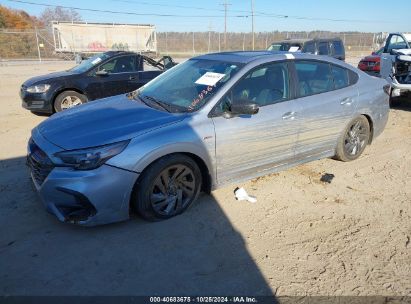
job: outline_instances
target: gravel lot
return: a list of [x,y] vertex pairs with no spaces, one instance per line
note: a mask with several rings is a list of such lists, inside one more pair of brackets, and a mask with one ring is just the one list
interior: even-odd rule
[[[191,294],[214,295],[228,294],[233,295],[362,295],[411,296],[411,103],[404,102],[397,108],[392,110],[386,130],[365,152],[359,160],[349,163],[338,162],[330,159],[318,161],[242,184],[229,186],[213,192],[211,196],[203,195],[195,206],[182,216],[161,223],[147,223],[138,218],[122,223],[93,228],[84,228],[60,223],[45,211],[31,185],[25,166],[26,145],[31,129],[46,118],[35,115],[21,108],[18,93],[20,84],[29,77],[67,68],[69,63],[49,63],[47,64],[0,66],[0,226],[0,295],[174,295]],[[242,186],[258,199],[257,203],[237,202],[232,192],[236,186]],[[331,173],[336,176],[329,185],[319,181],[323,173]]]

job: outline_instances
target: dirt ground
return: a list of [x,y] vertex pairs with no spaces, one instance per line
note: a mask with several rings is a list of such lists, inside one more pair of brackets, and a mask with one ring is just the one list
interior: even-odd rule
[[[392,109],[386,129],[356,162],[344,163],[328,159],[318,161],[238,185],[232,185],[205,195],[185,214],[164,222],[148,223],[138,218],[122,223],[92,228],[84,228],[61,223],[45,211],[31,185],[25,166],[26,145],[31,129],[46,118],[35,115],[21,108],[18,93],[20,84],[29,77],[67,68],[68,64],[61,63],[0,66],[0,236],[0,295],[179,295],[188,294],[217,295],[275,295],[279,296],[332,295],[362,295],[411,296],[411,101],[401,103],[396,109]],[[240,202],[235,200],[233,192],[236,186],[241,186],[258,199],[257,203]],[[321,183],[320,178],[325,172],[336,175],[331,183]]]

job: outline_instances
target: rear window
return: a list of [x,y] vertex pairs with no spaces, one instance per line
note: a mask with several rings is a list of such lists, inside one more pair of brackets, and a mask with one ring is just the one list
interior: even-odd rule
[[326,42],[320,42],[319,44],[318,51],[319,55],[328,55],[328,43]]
[[359,78],[358,74],[350,70],[348,70],[349,82],[350,85],[353,85],[357,83]]
[[349,86],[350,84],[348,72],[348,70],[339,66],[331,65],[331,69],[334,80],[334,88],[336,89],[340,89]]
[[315,54],[315,43],[313,42],[308,42],[304,45],[304,49],[303,52],[308,53]]
[[300,97],[302,97],[321,93],[333,90],[334,88],[333,78],[331,72],[329,64],[320,62],[312,61],[297,61],[295,65],[298,78],[298,93]]
[[344,54],[344,50],[343,45],[341,41],[333,41],[332,44],[332,54],[335,55],[342,55]]

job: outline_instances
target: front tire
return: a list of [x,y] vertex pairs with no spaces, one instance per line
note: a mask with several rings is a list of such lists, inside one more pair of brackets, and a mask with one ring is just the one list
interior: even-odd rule
[[201,173],[199,168],[195,161],[189,157],[182,154],[172,154],[164,157],[151,164],[142,174],[139,180],[133,197],[132,204],[134,208],[144,219],[152,221],[168,219],[184,212],[197,198],[201,189],[202,179]]
[[337,145],[336,153],[335,158],[342,161],[346,162],[354,160],[358,158],[363,152],[370,139],[370,126],[368,121],[365,116],[361,115],[351,120],[345,129]]
[[61,93],[57,96],[55,100],[54,105],[55,112],[60,112],[69,108],[71,108],[82,104],[88,101],[86,96],[75,91],[68,90]]

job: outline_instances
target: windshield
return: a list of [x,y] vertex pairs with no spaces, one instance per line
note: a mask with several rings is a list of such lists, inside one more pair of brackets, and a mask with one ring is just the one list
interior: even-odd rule
[[172,112],[191,112],[197,110],[207,103],[214,94],[230,79],[240,70],[243,64],[201,59],[192,59],[174,67],[161,75],[141,88],[136,92],[140,99],[144,101],[148,99],[164,105]]
[[270,51],[288,51],[288,50],[290,46],[288,43],[283,43],[279,44],[273,44],[267,49]]
[[101,53],[89,58],[86,60],[84,60],[78,65],[69,70],[69,71],[77,73],[82,73],[87,71],[98,64],[99,63],[110,57],[107,53]]
[[301,49],[301,44],[299,43],[291,43],[286,42],[282,43],[275,43],[271,45],[268,49],[268,51],[293,51],[293,52],[297,51]]

